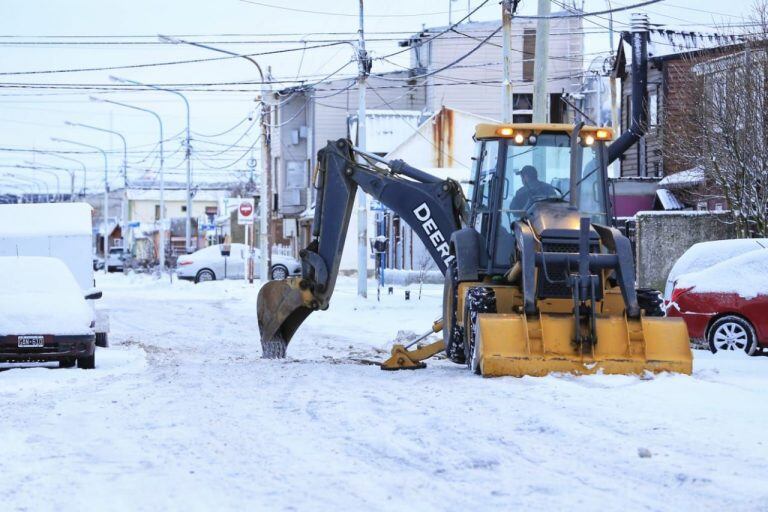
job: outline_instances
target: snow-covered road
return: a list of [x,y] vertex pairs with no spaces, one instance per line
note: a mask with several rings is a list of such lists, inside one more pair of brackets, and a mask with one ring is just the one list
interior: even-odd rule
[[433,361],[425,371],[384,372],[359,360],[381,360],[399,330],[423,332],[439,314],[440,286],[426,286],[422,300],[404,301],[402,291],[361,302],[354,297],[355,280],[341,278],[331,309],[312,315],[293,339],[287,361],[261,361],[255,317],[257,287],[240,282],[215,282],[197,286],[140,276],[113,275],[99,278],[112,319],[111,348],[98,350],[96,371],[20,368],[0,372],[0,510],[420,510],[517,509],[654,510],[768,510],[768,404],[768,359],[696,352],[694,376],[663,375],[650,378],[612,376],[481,379],[446,361]]

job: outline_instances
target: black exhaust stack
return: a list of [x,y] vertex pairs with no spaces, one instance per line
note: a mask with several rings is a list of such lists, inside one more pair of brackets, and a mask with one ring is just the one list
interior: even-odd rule
[[647,66],[648,58],[648,53],[647,49],[649,26],[648,16],[643,13],[633,13],[631,18],[632,32],[623,36],[630,39],[632,54],[631,70],[632,74],[632,116],[630,128],[625,132],[607,148],[608,154],[608,164],[612,163],[643,137],[647,130],[648,120]]

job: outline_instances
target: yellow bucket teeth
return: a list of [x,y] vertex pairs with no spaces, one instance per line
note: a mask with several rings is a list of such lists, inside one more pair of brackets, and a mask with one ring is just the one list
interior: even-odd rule
[[571,314],[543,313],[536,316],[527,317],[523,314],[478,314],[476,358],[478,370],[484,376],[544,376],[551,373],[592,374],[600,372],[608,374],[641,374],[647,371],[690,374],[692,370],[692,358],[687,330],[683,321],[676,318],[643,317],[637,320],[615,315],[598,315],[596,321],[597,343],[578,346],[573,342],[575,326]]

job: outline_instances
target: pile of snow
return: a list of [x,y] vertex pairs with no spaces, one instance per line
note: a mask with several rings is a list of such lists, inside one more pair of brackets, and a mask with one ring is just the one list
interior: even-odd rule
[[45,334],[68,335],[89,334],[93,331],[90,326],[93,319],[93,312],[84,299],[80,288],[72,274],[64,263],[57,258],[41,257],[0,257],[0,273],[3,277],[3,282],[0,288],[0,335],[12,334]]
[[32,204],[12,204],[0,206],[0,217],[3,221],[0,227],[0,237],[68,236],[92,235],[92,207],[86,203],[34,203]]
[[670,300],[675,282],[682,275],[703,270],[726,260],[757,249],[768,248],[768,238],[760,239],[733,239],[702,242],[695,244],[690,248],[679,258],[670,271],[666,284],[664,298]]
[[678,280],[677,287],[682,288],[694,288],[696,292],[711,293],[735,293],[746,299],[750,299],[762,295],[768,295],[768,249],[759,249],[726,260],[700,271],[682,275]]

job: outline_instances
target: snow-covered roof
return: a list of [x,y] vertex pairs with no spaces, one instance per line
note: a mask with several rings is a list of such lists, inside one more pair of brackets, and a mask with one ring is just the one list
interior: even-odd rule
[[83,235],[92,236],[92,207],[86,203],[31,203],[29,204],[6,204],[0,205],[0,236],[5,237],[62,236],[74,236]]
[[659,189],[656,191],[656,195],[663,208],[666,210],[681,210],[685,208],[685,207],[675,196],[672,192],[666,189]]
[[709,49],[741,43],[739,36],[721,34],[704,31],[681,30],[671,26],[666,26],[662,28],[652,28],[649,33],[648,54],[650,59],[661,58],[688,52]]
[[706,182],[706,177],[703,169],[699,167],[696,167],[691,169],[678,172],[664,177],[659,183],[659,187],[671,187],[688,186],[700,184]]
[[[211,190],[207,189],[194,191],[193,202],[216,202],[231,195],[230,190],[226,189]],[[128,189],[127,196],[129,200],[140,201],[160,201],[160,190],[154,189]],[[186,201],[186,190],[181,189],[164,190],[164,201]]]
[[698,272],[688,273],[679,277],[677,281],[677,288],[694,288],[696,292],[709,293],[735,293],[746,299],[754,298],[760,295],[768,295],[768,274],[765,270],[768,266],[768,249],[757,249],[741,255],[728,259]]

